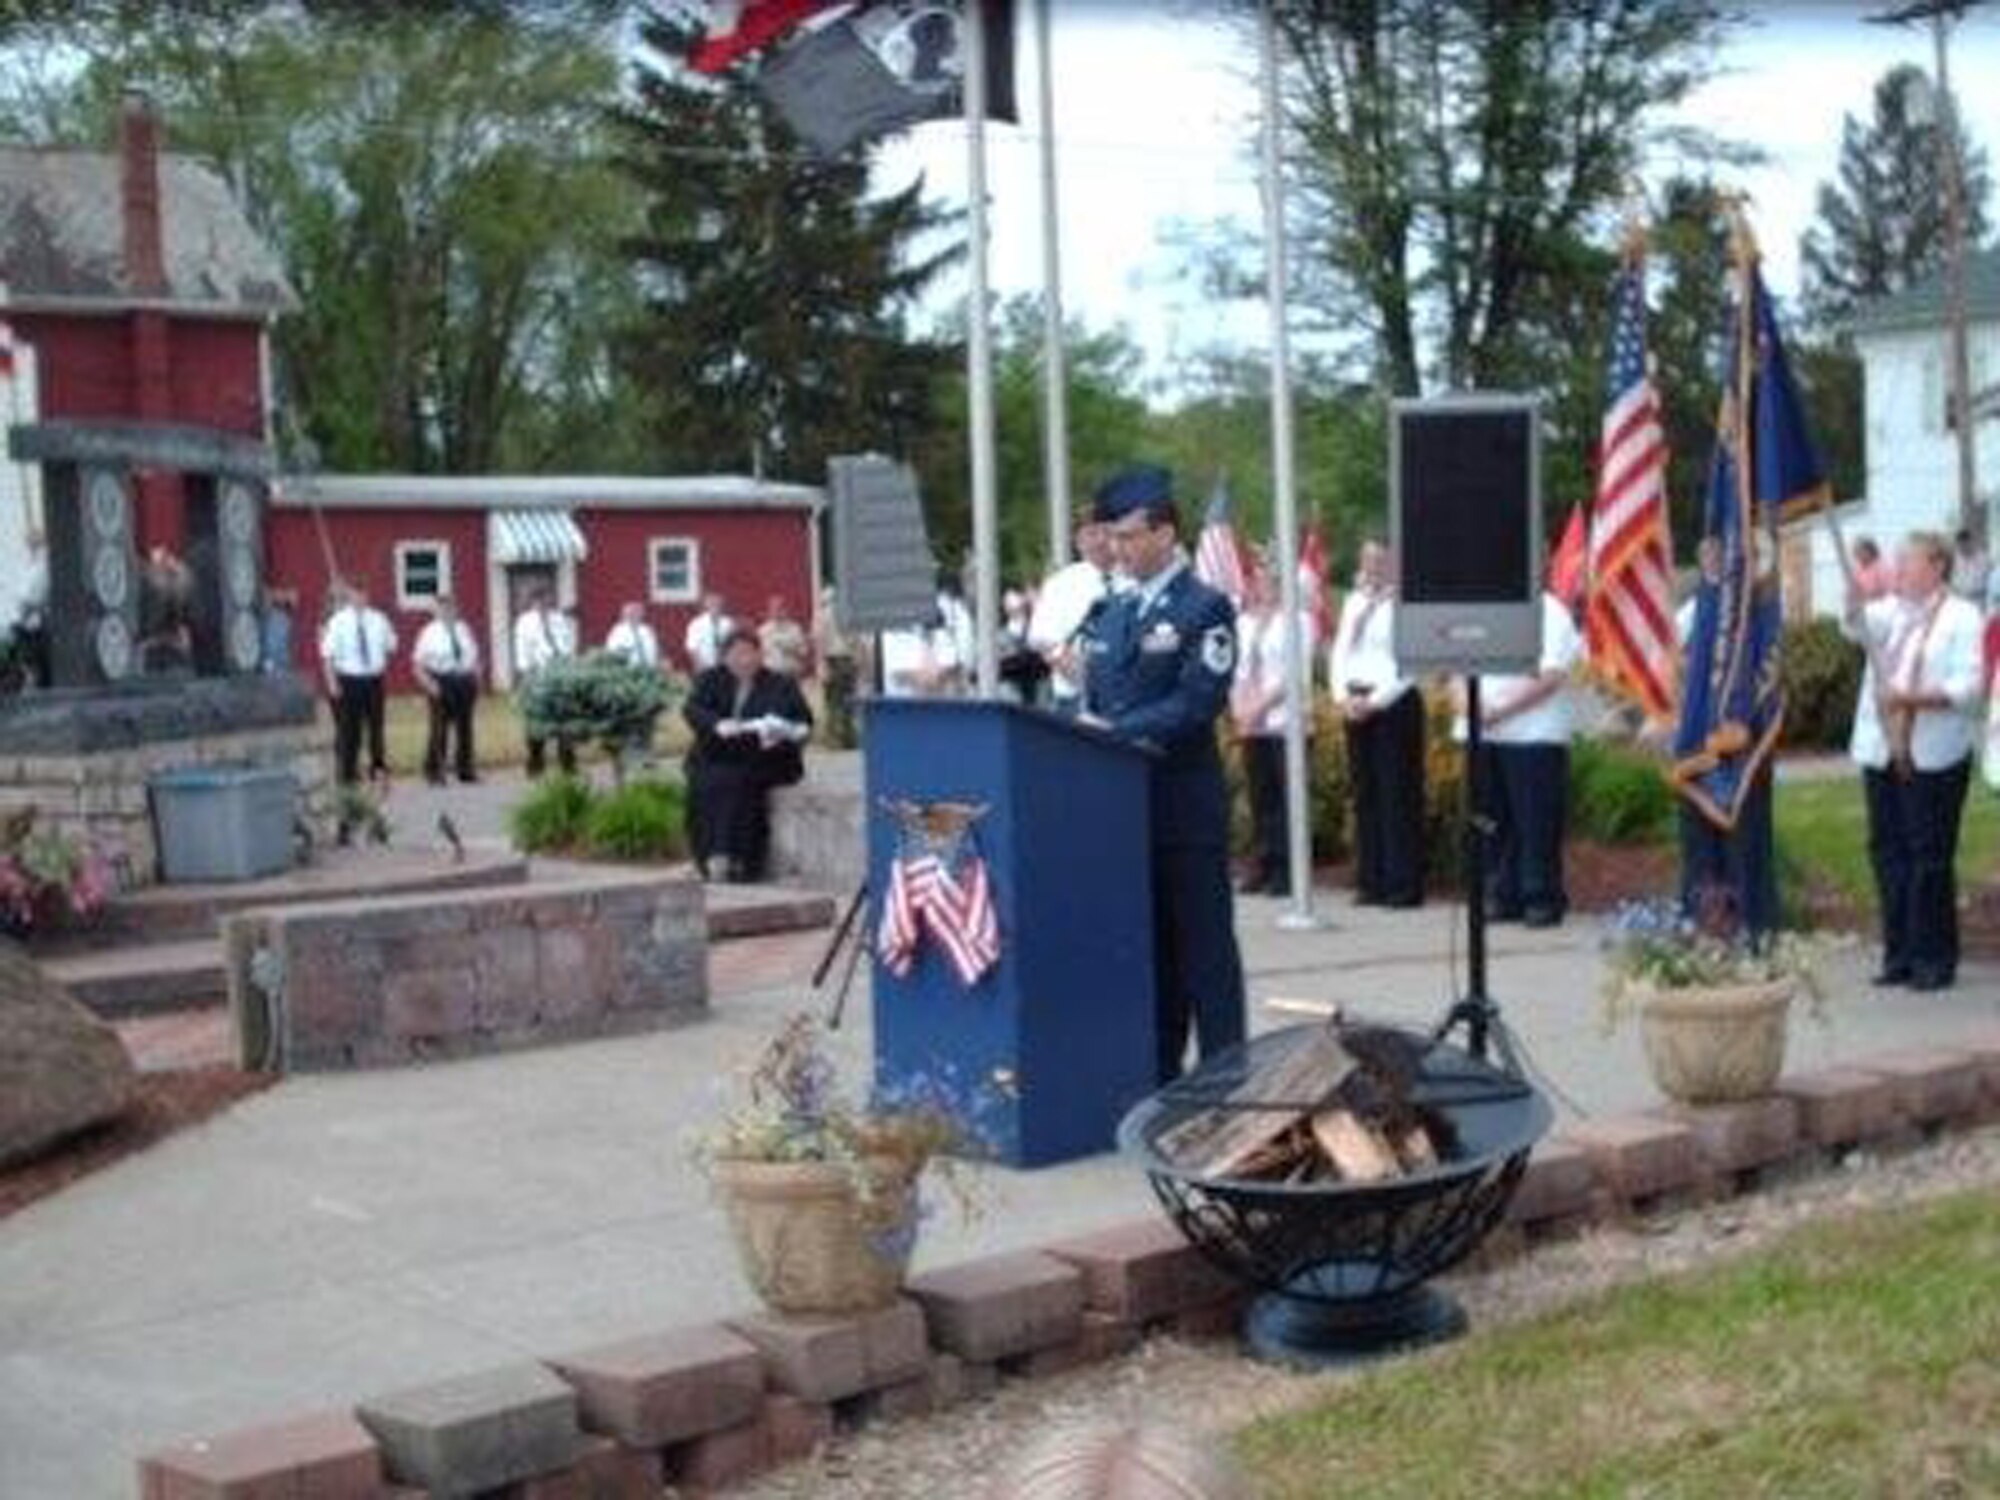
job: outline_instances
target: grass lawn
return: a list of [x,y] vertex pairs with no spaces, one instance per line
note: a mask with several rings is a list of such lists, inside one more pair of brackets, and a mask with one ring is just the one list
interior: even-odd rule
[[1260,1497],[1505,1497],[2000,1495],[2000,1197],[1982,1191],[1911,1209],[1815,1225],[1752,1257],[1695,1277],[1634,1285],[1354,1381],[1313,1411],[1258,1421],[1235,1442]]
[[[480,698],[475,713],[473,740],[477,762],[483,769],[521,765],[525,758],[519,715],[510,695],[486,694]],[[390,696],[385,709],[385,731],[391,772],[398,776],[420,776],[428,729],[427,703],[420,693]],[[685,748],[688,734],[678,713],[663,714],[654,740],[659,754],[676,760]],[[321,714],[331,732],[331,710],[322,703]],[[586,751],[586,762],[601,758],[602,751]]]
[[[1872,912],[1873,888],[1866,847],[1866,816],[1862,784],[1858,776],[1785,782],[1776,785],[1775,830],[1780,859],[1792,873],[1830,884]],[[2000,799],[1975,776],[1967,798],[1957,864],[1961,883],[1988,881],[2000,867]]]

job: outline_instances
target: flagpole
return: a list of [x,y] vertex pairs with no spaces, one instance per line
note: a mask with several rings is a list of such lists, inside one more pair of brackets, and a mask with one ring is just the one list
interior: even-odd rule
[[996,460],[990,318],[988,303],[988,214],[985,139],[987,97],[985,16],[983,0],[966,0],[963,33],[963,96],[967,143],[969,270],[967,361],[973,537],[975,569],[976,693],[988,700],[998,696],[997,643],[999,604]]
[[1045,484],[1047,492],[1049,549],[1048,567],[1051,571],[1066,564],[1071,552],[1070,517],[1070,475],[1063,304],[1061,280],[1060,221],[1053,96],[1051,0],[1036,0],[1038,87],[1041,133],[1040,150],[1044,334]]
[[1310,928],[1320,924],[1313,913],[1306,724],[1311,707],[1301,627],[1295,463],[1286,314],[1286,250],[1281,171],[1281,118],[1278,78],[1275,0],[1265,0],[1261,7],[1262,167],[1267,290],[1270,332],[1270,392],[1274,501],[1288,709],[1285,724],[1285,763],[1290,909],[1278,918],[1283,927]]

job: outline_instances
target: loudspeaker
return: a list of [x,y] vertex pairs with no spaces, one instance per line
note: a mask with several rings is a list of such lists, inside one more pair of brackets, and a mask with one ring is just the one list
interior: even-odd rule
[[1394,619],[1395,652],[1406,671],[1533,672],[1541,654],[1540,415],[1534,397],[1480,393],[1394,402],[1391,409],[1389,462],[1398,593]]
[[263,524],[265,497],[262,485],[252,480],[229,475],[191,473],[184,476],[187,560],[194,579],[189,621],[194,669],[201,676],[251,673],[259,669],[261,658],[260,608],[263,573]]
[[136,634],[140,591],[133,528],[133,508],[128,477],[122,470],[51,462],[45,468],[45,503],[49,577],[47,624],[52,685],[62,687],[93,686],[125,680],[137,672]]

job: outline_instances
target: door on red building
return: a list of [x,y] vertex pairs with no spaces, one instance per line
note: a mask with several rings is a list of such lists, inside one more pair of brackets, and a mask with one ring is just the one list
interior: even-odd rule
[[505,566],[506,620],[510,623],[520,617],[538,595],[545,593],[552,602],[559,602],[558,569],[554,563],[514,563]]

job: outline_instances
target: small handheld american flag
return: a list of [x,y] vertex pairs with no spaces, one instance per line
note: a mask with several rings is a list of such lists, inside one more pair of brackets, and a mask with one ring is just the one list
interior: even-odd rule
[[1246,591],[1247,575],[1243,549],[1231,519],[1231,499],[1226,475],[1218,474],[1197,542],[1193,566],[1196,576],[1240,605]]

